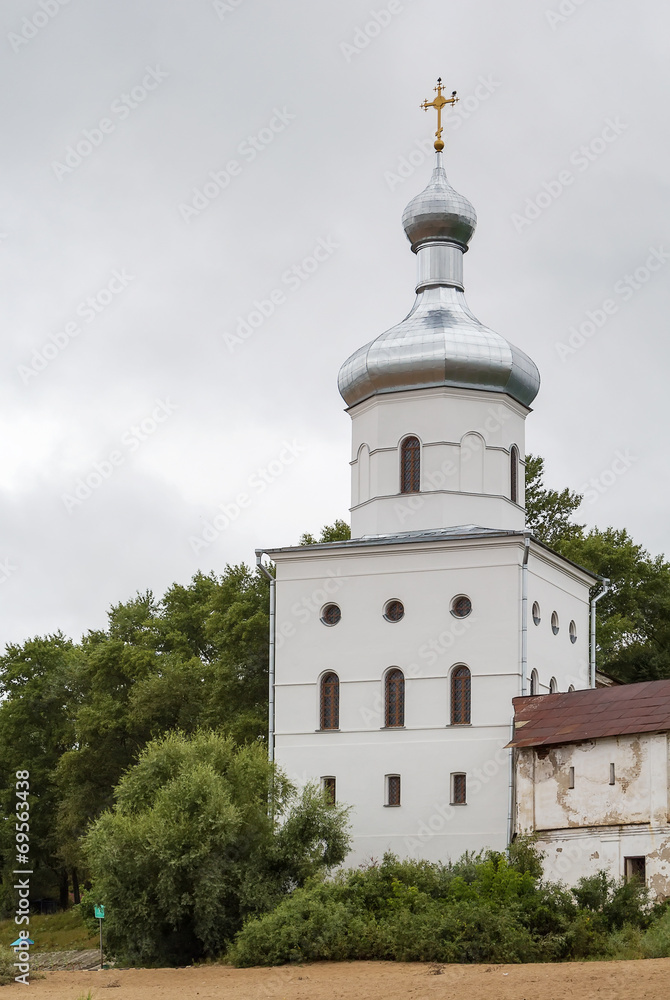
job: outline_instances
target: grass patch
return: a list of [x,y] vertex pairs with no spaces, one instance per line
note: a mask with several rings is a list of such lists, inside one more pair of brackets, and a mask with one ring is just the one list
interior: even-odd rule
[[[28,929],[31,937],[35,944],[32,950],[36,953],[57,951],[84,950],[96,948],[99,944],[98,936],[90,932],[86,927],[78,910],[72,909],[66,911],[49,915],[31,915]],[[0,941],[8,945],[16,938],[19,930],[12,919],[0,921]]]

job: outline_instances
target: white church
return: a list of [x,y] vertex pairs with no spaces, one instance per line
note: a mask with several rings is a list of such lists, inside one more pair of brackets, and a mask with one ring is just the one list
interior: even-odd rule
[[[339,388],[352,421],[350,541],[257,550],[259,566],[264,554],[276,564],[276,582],[272,587],[270,749],[280,767],[296,782],[319,781],[334,801],[349,804],[354,846],[346,864],[354,865],[390,852],[442,862],[483,847],[504,850],[517,832],[538,832],[527,800],[528,764],[519,780],[519,753],[514,746],[514,698],[531,707],[554,694],[595,689],[595,657],[590,645],[590,597],[600,580],[551,550],[526,530],[524,502],[525,422],[541,383],[538,369],[526,354],[472,315],[464,295],[464,258],[476,228],[476,210],[449,184],[444,166],[439,118],[435,166],[427,187],[409,202],[401,222],[417,263],[416,299],[406,318],[356,351],[340,368]],[[569,881],[593,869],[591,840],[567,872],[551,871]],[[625,873],[625,855],[610,850],[612,874]],[[589,817],[589,835],[598,839],[598,816]],[[436,109],[447,105],[438,81]],[[640,841],[636,858],[649,853]],[[569,744],[569,730],[557,740]]]

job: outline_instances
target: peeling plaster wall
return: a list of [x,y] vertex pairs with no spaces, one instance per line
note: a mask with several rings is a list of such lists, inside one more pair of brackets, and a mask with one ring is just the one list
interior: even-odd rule
[[[615,878],[624,876],[626,857],[645,857],[647,883],[654,898],[670,898],[670,828],[668,812],[668,783],[670,752],[668,733],[606,738],[544,750],[524,749],[517,751],[516,829],[518,833],[538,833],[538,848],[545,854],[544,867],[547,878],[571,884],[602,869]],[[615,765],[615,785],[609,785],[611,762]],[[574,788],[569,788],[569,770],[574,767]]]

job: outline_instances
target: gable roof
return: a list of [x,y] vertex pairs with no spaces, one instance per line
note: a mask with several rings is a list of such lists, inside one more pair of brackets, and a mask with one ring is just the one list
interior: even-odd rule
[[513,699],[515,714],[515,734],[508,747],[533,747],[557,745],[590,739],[670,730],[670,679],[547,695],[519,697]]

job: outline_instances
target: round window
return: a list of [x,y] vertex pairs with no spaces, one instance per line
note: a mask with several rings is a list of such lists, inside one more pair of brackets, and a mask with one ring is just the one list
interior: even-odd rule
[[541,616],[540,607],[538,603],[534,601],[532,608],[532,616],[534,624],[537,626],[541,623]]
[[577,635],[576,624],[573,619],[570,623],[569,627],[569,631],[570,641],[574,644],[577,640]]
[[461,595],[454,598],[451,605],[451,613],[454,617],[461,618],[467,617],[472,612],[472,604],[469,598],[463,595]]
[[341,619],[341,611],[338,605],[334,604],[329,604],[324,607],[322,613],[321,620],[325,625],[332,626],[337,624]]
[[391,600],[385,605],[384,614],[385,619],[390,622],[398,622],[403,618],[405,613],[403,604],[398,600]]
[[557,635],[559,631],[559,619],[557,614],[554,610],[551,617],[551,626],[553,634]]

